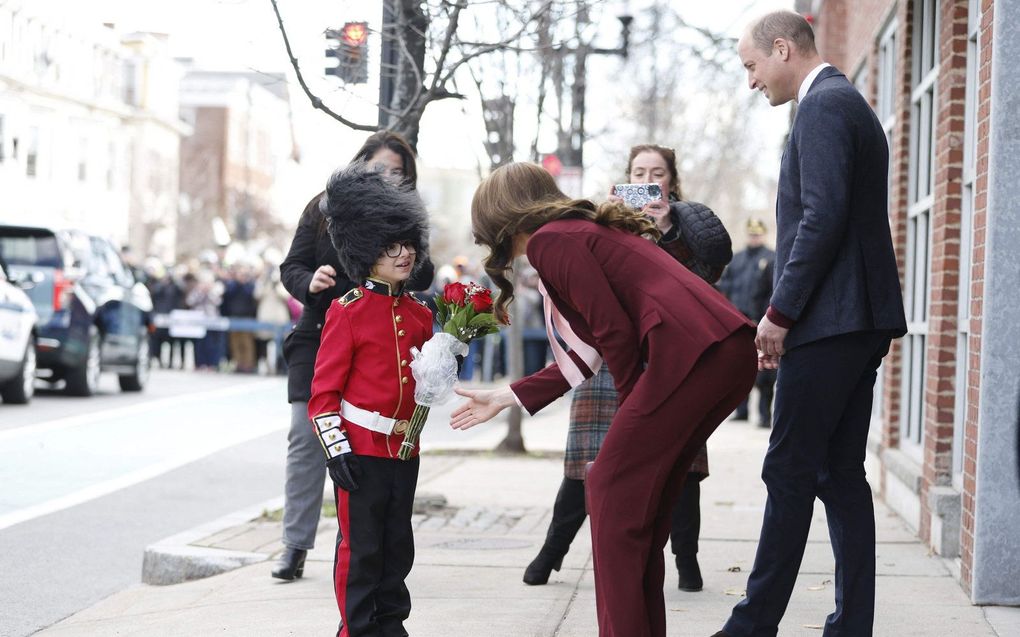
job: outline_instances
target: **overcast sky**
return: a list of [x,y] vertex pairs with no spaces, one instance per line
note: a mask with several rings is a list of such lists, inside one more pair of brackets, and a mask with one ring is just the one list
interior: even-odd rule
[[[94,0],[86,5],[103,21],[115,23],[120,31],[148,31],[168,33],[174,56],[194,58],[202,67],[227,69],[240,68],[272,72],[291,72],[270,0]],[[360,94],[341,91],[335,78],[323,78],[322,30],[350,20],[379,21],[379,2],[370,0],[277,0],[298,58],[309,70],[306,76],[314,91],[347,116],[367,122],[374,121],[375,87]],[[431,105],[426,112],[419,147],[422,162],[430,166],[475,169],[481,153],[482,128],[476,105],[450,101]],[[309,183],[319,183],[324,171],[319,165],[333,166],[346,162],[366,134],[349,131],[321,113],[313,111],[296,83],[292,83],[292,100],[295,106],[296,133],[307,166]],[[689,23],[738,36],[749,18],[774,8],[792,8],[792,0],[687,0],[674,3]],[[600,9],[604,18],[641,9],[642,1],[606,0]],[[613,68],[604,66],[589,73],[589,92],[605,87]],[[614,19],[604,19],[599,38],[615,43],[619,27]],[[81,0],[43,0],[82,10]],[[596,121],[598,112],[589,114]],[[776,112],[777,122],[784,116]],[[593,102],[588,109],[598,109]]]

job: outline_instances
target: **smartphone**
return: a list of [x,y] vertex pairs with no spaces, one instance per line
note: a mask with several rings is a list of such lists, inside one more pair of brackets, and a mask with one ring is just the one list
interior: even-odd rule
[[631,184],[618,184],[614,186],[614,194],[622,198],[627,205],[635,209],[641,209],[650,202],[662,199],[662,192],[661,187],[658,183]]

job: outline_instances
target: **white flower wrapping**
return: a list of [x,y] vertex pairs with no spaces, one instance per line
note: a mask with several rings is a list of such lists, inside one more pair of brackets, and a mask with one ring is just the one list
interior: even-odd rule
[[410,367],[416,383],[415,400],[418,405],[429,407],[447,402],[453,394],[453,388],[458,379],[457,361],[455,357],[467,355],[469,346],[447,332],[437,332],[425,343],[420,351],[416,348],[411,348],[412,360]]

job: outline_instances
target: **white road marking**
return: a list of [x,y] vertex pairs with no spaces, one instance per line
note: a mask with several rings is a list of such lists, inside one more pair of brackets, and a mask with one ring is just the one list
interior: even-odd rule
[[51,420],[44,423],[28,425],[0,432],[0,443],[16,438],[41,434],[126,416],[145,414],[161,408],[178,407],[190,403],[214,399],[239,394],[249,393],[262,388],[274,387],[280,384],[280,380],[263,380],[255,382],[174,397],[170,397],[148,400],[123,407],[119,407]]
[[[4,490],[13,489],[8,498],[18,496],[31,502],[33,496],[44,499],[0,515],[0,529],[71,507],[137,484],[220,451],[289,427],[289,409],[281,393],[278,414],[256,418],[245,411],[246,405],[260,410],[258,414],[267,415],[259,400],[268,398],[265,390],[282,386],[281,380],[268,380],[176,397],[158,399],[133,405],[54,420],[0,433],[0,456],[6,469],[14,473],[3,480]],[[97,444],[103,445],[102,453],[94,453],[94,462],[75,462],[74,450],[91,459],[93,455],[82,441],[93,434],[86,425],[97,425]],[[161,411],[180,414],[185,417],[169,431],[163,417],[152,418]],[[236,405],[223,403],[222,399],[245,394],[257,397]],[[199,418],[186,410],[198,404],[210,412],[208,418]],[[68,493],[62,493],[65,486],[77,482],[86,486]],[[119,475],[115,460],[124,460],[126,472]],[[215,412],[236,414],[239,418],[218,417]],[[89,474],[99,481],[88,485]],[[275,405],[277,398],[274,394],[270,399]],[[217,419],[214,427],[208,420]]]

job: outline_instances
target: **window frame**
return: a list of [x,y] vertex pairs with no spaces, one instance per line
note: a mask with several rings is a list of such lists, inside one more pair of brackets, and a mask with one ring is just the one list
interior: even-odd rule
[[931,224],[934,205],[934,190],[937,96],[939,57],[937,38],[940,20],[936,0],[914,0],[914,23],[911,46],[911,78],[906,251],[905,301],[908,329],[903,346],[902,389],[903,405],[900,422],[900,448],[916,460],[922,463],[925,434],[925,389],[931,284]]

